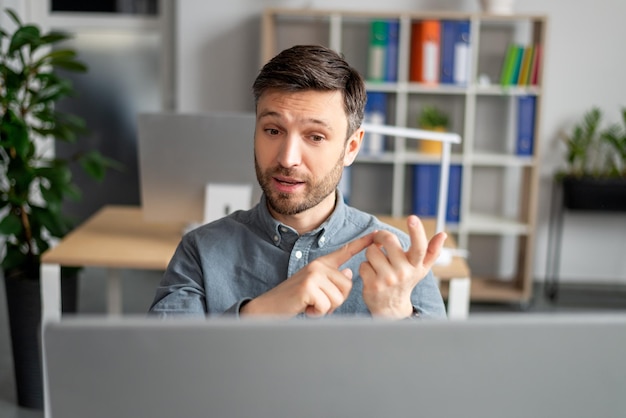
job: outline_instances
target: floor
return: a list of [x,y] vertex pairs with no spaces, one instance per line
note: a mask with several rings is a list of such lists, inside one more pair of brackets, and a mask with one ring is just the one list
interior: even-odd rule
[[[518,305],[496,304],[471,304],[470,313],[478,313],[543,312],[626,311],[626,285],[562,285],[557,300],[551,301],[544,296],[542,284],[538,283],[534,286],[535,295],[531,303],[523,309]],[[0,418],[43,418],[43,411],[17,407],[16,401],[6,307],[5,290],[3,284],[0,288]],[[152,299],[155,288],[162,273],[146,271],[122,271],[124,303],[124,313],[145,313]],[[78,310],[82,313],[101,313],[105,311],[105,301],[104,297],[106,286],[105,273],[104,269],[84,269],[81,273]]]

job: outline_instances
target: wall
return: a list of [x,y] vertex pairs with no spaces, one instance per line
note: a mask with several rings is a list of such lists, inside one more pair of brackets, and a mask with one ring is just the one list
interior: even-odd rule
[[[619,106],[626,106],[626,80],[623,76],[626,60],[623,48],[626,31],[623,19],[626,14],[626,2],[619,0],[551,0],[517,0],[515,10],[521,13],[540,13],[550,16],[545,73],[545,94],[539,145],[543,156],[535,272],[537,279],[544,279],[545,273],[552,172],[561,164],[563,149],[558,142],[559,131],[570,126],[594,104],[605,110],[607,121],[618,121]],[[322,9],[388,10],[449,10],[478,11],[478,0],[425,1],[379,0],[308,1],[286,0],[231,0],[216,8],[202,0],[180,0],[177,5],[176,50],[176,103],[179,111],[216,110],[252,110],[250,86],[258,70],[260,21],[259,15],[265,7],[308,7]],[[626,283],[626,259],[621,241],[626,234],[626,215],[605,216],[574,215],[566,217],[561,271],[563,279]]]
[[[626,31],[623,19],[626,14],[626,2],[619,0],[553,0],[548,2],[540,0],[517,0],[515,8],[519,12],[547,14],[550,18],[545,73],[545,94],[539,145],[543,156],[535,272],[537,278],[542,279],[545,273],[552,172],[561,164],[563,149],[558,142],[559,131],[569,127],[593,105],[600,106],[605,112],[607,121],[617,121],[619,106],[626,106],[626,82],[623,76],[626,60],[623,48]],[[215,7],[214,3],[201,0],[178,0],[176,4],[175,75],[176,93],[173,100],[179,111],[237,110],[252,110],[250,86],[258,70],[259,62],[259,15],[265,7],[307,7],[327,9],[384,10],[453,10],[478,11],[478,0],[339,0],[232,0]],[[626,215],[596,216],[567,214],[565,221],[561,273],[565,279],[626,283],[626,260],[622,239],[626,234]],[[32,0],[0,0],[0,9],[11,5],[21,12],[30,12]]]

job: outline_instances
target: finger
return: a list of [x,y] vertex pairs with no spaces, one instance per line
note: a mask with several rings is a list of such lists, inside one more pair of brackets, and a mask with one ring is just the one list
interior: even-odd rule
[[322,315],[327,314],[333,311],[344,302],[348,295],[352,286],[352,281],[347,279],[342,273],[337,272],[335,273],[342,278],[335,277],[334,280],[324,281],[318,286],[311,289],[310,298],[305,312],[315,315]]
[[424,228],[422,223],[416,215],[410,215],[407,219],[408,230],[411,243],[409,250],[406,253],[407,258],[413,266],[417,266],[422,263],[426,254],[428,247],[428,242]]
[[444,232],[440,232],[433,237],[428,244],[427,252],[424,258],[424,265],[428,268],[432,267],[438,258],[444,243],[447,238],[447,234]]
[[305,311],[306,315],[315,317],[325,315],[331,308],[331,302],[326,296],[326,294],[319,288],[317,287],[310,290],[309,297]]
[[401,244],[397,235],[389,231],[378,231],[374,237],[374,243],[384,248],[386,254],[386,258],[388,258],[391,263],[397,265],[398,263],[405,262],[406,258],[405,251]]
[[360,252],[373,242],[373,237],[374,233],[371,233],[360,238],[354,240],[346,244],[336,251],[319,258],[324,260],[328,264],[336,268],[337,268],[346,262],[355,255]]

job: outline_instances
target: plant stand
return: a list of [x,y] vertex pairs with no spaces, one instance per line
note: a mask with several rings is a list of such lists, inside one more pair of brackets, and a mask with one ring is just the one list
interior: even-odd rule
[[565,210],[581,212],[626,212],[626,179],[604,179],[584,178],[578,179],[566,178],[561,181],[554,180],[551,195],[547,261],[545,285],[545,294],[552,302],[558,298],[558,289],[563,221]]

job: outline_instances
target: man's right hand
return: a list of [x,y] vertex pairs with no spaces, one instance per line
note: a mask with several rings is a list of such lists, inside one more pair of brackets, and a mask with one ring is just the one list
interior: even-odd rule
[[350,269],[338,270],[341,265],[373,243],[374,232],[343,245],[339,250],[313,260],[292,276],[274,288],[252,300],[243,306],[240,312],[241,316],[250,315],[266,315],[291,317],[303,312],[310,316],[321,316],[331,313],[346,300],[351,290],[353,273]]

